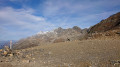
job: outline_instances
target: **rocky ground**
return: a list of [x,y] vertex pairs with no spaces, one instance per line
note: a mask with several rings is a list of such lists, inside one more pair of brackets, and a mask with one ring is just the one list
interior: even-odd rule
[[18,50],[12,50],[10,54],[8,55],[4,55],[4,52],[1,52],[2,55],[0,57],[0,67],[120,67],[120,37],[113,37],[115,38],[110,38],[92,39],[80,41],[76,41],[64,42],[51,44],[38,46],[30,48]]

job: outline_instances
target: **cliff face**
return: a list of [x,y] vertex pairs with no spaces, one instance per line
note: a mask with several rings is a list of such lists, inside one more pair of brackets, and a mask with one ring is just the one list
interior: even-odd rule
[[102,32],[103,32],[114,29],[119,29],[120,27],[120,12],[118,13],[117,13],[104,20],[103,20],[99,23],[95,25],[90,28],[89,33]]

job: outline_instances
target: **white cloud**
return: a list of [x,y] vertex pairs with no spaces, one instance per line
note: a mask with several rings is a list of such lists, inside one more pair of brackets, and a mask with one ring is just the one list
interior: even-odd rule
[[[34,11],[35,10],[29,9],[14,9],[10,7],[7,7],[0,9],[0,28],[1,32],[4,32],[4,34],[1,33],[0,36],[1,34],[3,38],[3,36],[9,36],[7,37],[13,36],[14,36],[14,37],[18,35],[18,36],[21,35],[21,37],[24,36],[29,36],[35,34],[35,32],[37,33],[39,31],[43,30],[43,31],[47,30],[51,30],[53,25],[53,24],[50,23],[46,21],[47,20],[43,17],[33,15]],[[2,30],[3,29],[5,30]]]
[[33,29],[36,28],[34,29],[39,28],[42,26],[43,29],[43,26],[47,26],[50,24],[48,23],[47,23],[44,17],[40,17],[38,16],[32,15],[33,10],[29,10],[19,9],[14,9],[10,7],[5,7],[7,8],[0,9],[0,18],[1,22],[0,20],[2,26],[3,25],[5,26],[9,25],[16,26],[14,25],[21,27],[19,28],[24,28],[22,29],[26,28],[31,29],[32,26]]

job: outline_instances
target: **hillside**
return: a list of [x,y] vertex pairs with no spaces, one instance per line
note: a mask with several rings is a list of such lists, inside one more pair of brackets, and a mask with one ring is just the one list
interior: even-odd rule
[[99,23],[91,27],[89,33],[101,32],[105,32],[110,30],[119,29],[120,29],[120,12],[119,12],[115,14],[107,18],[108,19],[103,20]]
[[47,45],[43,45],[30,48],[26,49],[16,50],[14,52],[18,53],[13,56],[7,57],[0,57],[0,67],[32,67],[119,67],[120,57],[120,38],[116,37],[113,38],[101,39],[86,40],[80,41],[71,41],[67,42],[55,43]]

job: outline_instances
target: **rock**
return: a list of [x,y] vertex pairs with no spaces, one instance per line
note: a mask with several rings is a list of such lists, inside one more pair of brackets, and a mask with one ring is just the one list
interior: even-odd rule
[[5,62],[10,62],[10,60],[5,60]]
[[26,58],[30,58],[30,56],[28,55],[26,55]]
[[3,62],[1,59],[0,62]]
[[47,62],[42,62],[45,64]]
[[9,54],[10,57],[13,57],[13,54]]
[[77,26],[74,26],[72,29],[78,32],[82,33],[82,29]]
[[13,54],[12,55],[12,50],[7,46],[6,46],[2,49],[1,50],[1,55],[6,57],[7,56],[12,56]]
[[26,63],[30,63],[30,60],[24,60],[21,62]]
[[7,56],[8,52],[6,51],[4,51],[3,54],[5,56]]
[[51,52],[48,53],[49,55],[53,53]]
[[0,49],[0,53],[1,52],[4,50]]
[[117,35],[120,35],[120,32],[116,32]]
[[36,58],[31,58],[34,60]]
[[114,61],[110,61],[110,64],[114,65],[119,64],[120,64],[120,60],[112,60]]
[[0,52],[1,56],[2,56],[9,57],[7,56],[14,57],[12,56],[17,54],[17,53],[13,51],[7,46],[6,46],[2,49],[0,49]]

